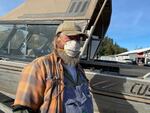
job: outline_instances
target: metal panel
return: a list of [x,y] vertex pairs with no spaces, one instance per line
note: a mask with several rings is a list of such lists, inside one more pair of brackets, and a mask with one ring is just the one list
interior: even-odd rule
[[89,79],[90,79],[91,91],[93,94],[94,99],[100,113],[149,113],[150,103],[150,81],[138,78],[125,77],[121,76],[105,74],[100,73],[92,72],[86,70],[86,74]]
[[[94,4],[98,3],[97,2],[97,0],[92,1],[90,0],[45,0],[44,2],[41,0],[29,0],[17,8],[15,9],[5,16],[0,19],[5,20],[32,20],[34,19],[39,20],[43,19],[41,20],[55,19],[70,18],[78,17],[78,19],[85,19],[85,17],[88,19],[90,19],[93,12],[95,8]],[[90,6],[90,11],[89,13],[87,9],[89,8],[90,4],[90,3],[94,5],[91,8]],[[86,15],[87,14],[89,15]]]

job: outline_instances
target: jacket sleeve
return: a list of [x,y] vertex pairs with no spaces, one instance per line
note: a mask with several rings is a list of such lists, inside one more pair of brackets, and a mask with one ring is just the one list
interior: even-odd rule
[[44,82],[45,77],[43,73],[42,73],[43,71],[41,69],[41,65],[40,65],[36,62],[34,62],[30,64],[25,67],[23,71],[21,76],[22,76],[20,81],[18,87],[15,100],[14,105],[15,107],[15,105],[19,105],[26,106],[33,109],[35,111],[37,111],[40,107],[40,106],[42,103],[44,96],[45,83]]
[[27,111],[29,110],[16,110],[18,111],[13,111],[13,113],[31,113]]
[[36,112],[32,112],[34,111],[30,108],[23,106],[19,106],[21,105],[17,106],[14,106],[12,111],[14,112],[12,113],[34,113]]

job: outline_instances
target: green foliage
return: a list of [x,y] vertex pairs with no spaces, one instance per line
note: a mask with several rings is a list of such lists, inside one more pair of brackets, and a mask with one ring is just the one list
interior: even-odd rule
[[114,43],[113,39],[109,38],[110,37],[105,37],[102,42],[101,45],[101,47],[99,53],[100,56],[104,56],[117,54],[128,51],[126,48],[123,48],[119,46],[116,42]]

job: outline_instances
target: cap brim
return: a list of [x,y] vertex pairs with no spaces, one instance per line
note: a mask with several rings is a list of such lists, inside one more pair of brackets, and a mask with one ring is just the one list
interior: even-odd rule
[[68,36],[72,36],[79,35],[82,37],[83,37],[83,38],[85,41],[87,37],[88,39],[88,35],[82,32],[78,31],[63,31],[63,35],[64,34]]

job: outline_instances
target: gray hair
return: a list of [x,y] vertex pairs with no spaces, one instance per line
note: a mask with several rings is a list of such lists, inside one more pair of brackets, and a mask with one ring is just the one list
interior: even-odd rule
[[57,52],[57,39],[60,35],[60,33],[58,33],[54,38],[53,42],[52,40],[52,46],[53,44],[52,49],[56,54]]

